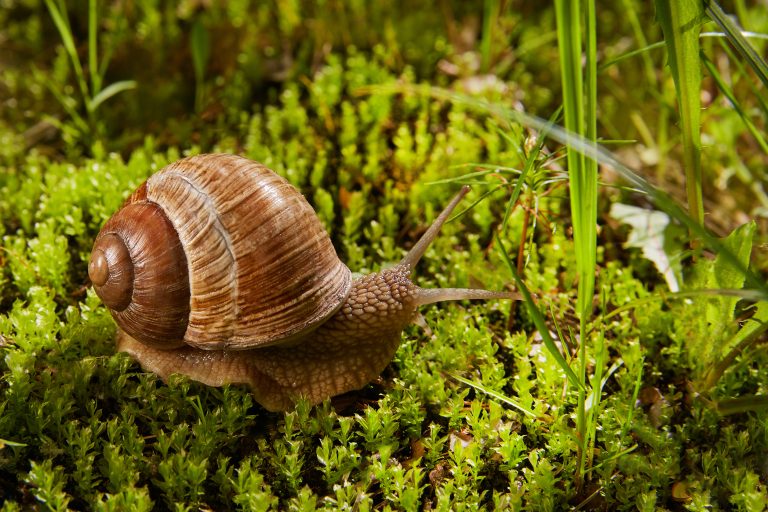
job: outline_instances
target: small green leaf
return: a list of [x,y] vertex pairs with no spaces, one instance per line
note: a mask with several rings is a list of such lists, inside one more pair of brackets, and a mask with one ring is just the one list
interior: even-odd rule
[[509,405],[523,413],[533,418],[538,418],[537,414],[516,401],[489,388],[480,384],[464,378],[456,374],[452,374],[451,376],[458,381],[490,396],[491,397]]
[[101,90],[89,103],[89,109],[94,112],[100,105],[102,103],[118,93],[128,90],[136,88],[137,82],[133,80],[126,80],[113,83]]
[[0,449],[2,449],[6,447],[6,446],[17,447],[24,447],[28,445],[25,443],[17,442],[4,439],[0,438]]
[[[749,262],[752,246],[753,237],[756,230],[756,223],[751,221],[735,229],[724,241],[725,247],[735,255],[740,263],[746,266]],[[740,288],[743,286],[745,279],[744,273],[725,257],[718,255],[714,263],[712,278],[712,287],[721,288]]]

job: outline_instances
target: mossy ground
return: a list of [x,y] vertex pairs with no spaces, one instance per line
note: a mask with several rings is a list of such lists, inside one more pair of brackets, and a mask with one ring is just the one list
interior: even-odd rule
[[[301,1],[251,7],[245,0],[220,6],[181,2],[175,10],[160,3],[105,5],[99,19],[102,52],[111,54],[106,81],[136,79],[138,87],[110,98],[89,116],[44,3],[28,0],[0,12],[0,87],[5,103],[0,121],[0,372],[0,509],[207,510],[565,509],[571,506],[601,510],[765,510],[768,481],[768,417],[764,411],[721,416],[689,388],[719,355],[705,353],[710,340],[705,308],[720,307],[719,336],[731,335],[750,313],[733,304],[663,300],[664,281],[636,250],[621,248],[627,230],[610,217],[608,203],[644,201],[629,190],[601,188],[598,292],[590,348],[604,332],[603,357],[591,348],[590,375],[597,361],[605,362],[603,391],[596,417],[597,433],[589,472],[579,475],[576,393],[542,342],[525,307],[504,301],[429,306],[423,310],[429,330],[410,326],[390,367],[371,385],[313,408],[303,403],[285,414],[266,413],[242,387],[209,388],[178,377],[165,384],[113,350],[115,325],[87,282],[87,258],[97,230],[134,188],[153,172],[183,155],[213,151],[237,153],[262,162],[294,183],[316,208],[343,259],[354,272],[369,272],[398,260],[457,189],[457,184],[433,182],[461,176],[483,164],[521,168],[536,135],[461,105],[420,94],[396,94],[372,86],[437,85],[548,116],[558,105],[557,49],[551,9],[516,4],[491,13],[494,2],[369,6],[330,1],[322,11]],[[550,329],[571,343],[563,351],[574,354],[576,274],[560,148],[549,143],[522,201],[533,215],[518,207],[500,229],[513,180],[446,227],[416,271],[421,286],[505,288],[513,281],[493,235],[516,250],[525,231],[524,279],[550,318]],[[602,74],[601,127],[608,138],[639,141],[618,146],[617,153],[674,193],[678,190],[672,83],[664,74],[663,53],[652,53],[657,98],[647,100],[647,70],[632,58]],[[705,115],[712,222],[723,235],[750,217],[757,217],[755,268],[766,271],[760,178],[743,170],[765,169],[766,155],[754,150],[727,104],[712,100]],[[768,358],[763,345],[736,358],[708,399],[768,393]],[[637,21],[608,6],[602,14],[605,55],[623,52]],[[82,54],[87,54],[87,2],[70,6],[71,23]],[[768,13],[737,1],[740,16],[756,31],[768,30]],[[717,286],[707,278],[726,267],[710,262],[688,267],[691,281]],[[203,80],[195,86],[194,44],[210,47]],[[505,178],[500,174],[477,178],[468,205]],[[648,21],[648,40],[661,37],[647,6],[630,12]],[[749,79],[738,75],[734,87],[749,91]],[[195,25],[204,27],[208,42],[195,37]],[[532,414],[509,405],[504,396]]]

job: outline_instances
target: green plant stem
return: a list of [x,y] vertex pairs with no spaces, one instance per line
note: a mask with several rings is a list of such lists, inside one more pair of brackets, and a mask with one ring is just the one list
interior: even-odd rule
[[543,421],[545,418],[540,417],[533,411],[525,407],[516,401],[489,388],[465,378],[457,374],[451,374],[451,377],[460,382],[486,394],[491,397],[509,405],[521,412],[534,419],[541,420]]
[[518,249],[517,262],[517,268],[518,274],[522,277],[524,274],[525,248],[527,236],[531,215],[530,213],[533,206],[532,204],[534,200],[533,191],[526,195],[526,204],[524,207],[522,229],[520,239],[520,244]]
[[[587,442],[587,454],[585,471],[593,466],[594,448],[596,442],[597,428],[597,419],[601,401],[603,385],[603,374],[605,351],[604,340],[605,342],[605,330],[604,325],[601,321],[601,327],[597,339],[597,343],[595,349],[595,368],[590,387],[592,395],[588,409],[587,426],[588,431]],[[606,308],[606,304],[607,300],[605,294],[603,294],[603,312]]]

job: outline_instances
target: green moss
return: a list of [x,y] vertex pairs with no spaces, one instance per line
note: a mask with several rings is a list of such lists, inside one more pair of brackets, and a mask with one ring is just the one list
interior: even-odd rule
[[[82,112],[69,65],[41,1],[0,12],[0,49],[10,40],[35,57],[28,65],[15,53],[0,73],[0,88],[7,96],[0,125],[0,510],[391,510],[560,509],[575,507],[612,510],[705,509],[764,510],[766,412],[752,411],[721,417],[690,389],[735,344],[737,331],[755,326],[765,313],[733,298],[663,301],[659,277],[635,255],[617,248],[623,236],[613,220],[601,216],[598,291],[589,340],[578,340],[574,309],[577,279],[558,149],[546,141],[521,197],[530,217],[519,204],[500,228],[516,176],[507,169],[522,169],[537,135],[476,112],[464,104],[431,99],[425,94],[393,94],[380,86],[436,84],[505,104],[521,102],[528,111],[554,112],[560,79],[553,73],[552,9],[524,7],[501,12],[484,59],[490,75],[477,75],[478,57],[471,42],[477,16],[473,5],[448,1],[444,13],[398,1],[393,4],[281,2],[276,23],[272,6],[235,1],[219,6],[182,2],[174,8],[157,2],[103,6],[99,51],[113,52],[110,80],[137,79],[142,93],[127,92],[100,110],[93,131],[87,134],[71,120],[68,107]],[[523,307],[503,301],[435,305],[422,310],[429,328],[408,327],[396,356],[379,379],[363,389],[313,407],[303,402],[284,414],[266,413],[243,387],[209,388],[176,376],[165,384],[114,350],[115,323],[87,283],[86,263],[97,230],[146,177],[180,156],[209,151],[233,152],[261,161],[295,184],[316,208],[343,260],[355,271],[368,272],[396,262],[457,190],[453,181],[490,163],[506,170],[463,178],[475,187],[466,204],[495,187],[499,188],[445,228],[415,272],[420,286],[505,288],[512,280],[494,237],[498,235],[515,255],[529,219],[523,255],[524,277],[575,369],[577,343],[589,343],[587,376],[600,364],[595,345],[598,331],[605,332],[603,399],[595,410],[597,433],[587,474],[578,475],[577,390],[572,388]],[[602,74],[601,128],[617,139],[642,139],[644,147],[622,146],[622,155],[642,163],[675,143],[665,133],[669,103],[642,108],[647,93],[631,60]],[[747,137],[729,111],[714,101],[703,115],[712,138],[712,160],[727,168],[761,167],[765,155],[736,149]],[[767,393],[768,357],[758,344],[738,355],[704,399]],[[191,63],[185,59],[192,25],[205,28],[213,53],[196,101]],[[742,286],[724,262],[699,257],[694,272],[703,286]],[[606,7],[606,32],[630,33],[625,20]],[[70,12],[76,38],[88,15],[79,3]],[[509,398],[536,416],[525,414],[485,392]],[[733,74],[734,90],[748,90],[743,74]],[[625,47],[615,41],[605,49],[609,56]],[[654,101],[665,102],[668,91],[662,84]],[[629,194],[607,189],[605,200]],[[757,225],[754,246],[764,243]],[[40,111],[53,113],[40,126]],[[767,22],[755,17],[755,31]],[[653,167],[662,182],[664,167]]]

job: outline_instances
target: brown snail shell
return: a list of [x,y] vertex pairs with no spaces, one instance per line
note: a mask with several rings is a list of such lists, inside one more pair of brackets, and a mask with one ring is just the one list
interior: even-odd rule
[[253,348],[295,338],[312,329],[339,309],[351,289],[351,272],[339,259],[327,234],[308,202],[291,184],[262,165],[235,155],[197,155],[169,165],[149,178],[106,224],[95,241],[89,274],[99,296],[109,306],[118,325],[131,336],[153,346],[172,348],[186,344],[206,350]]

